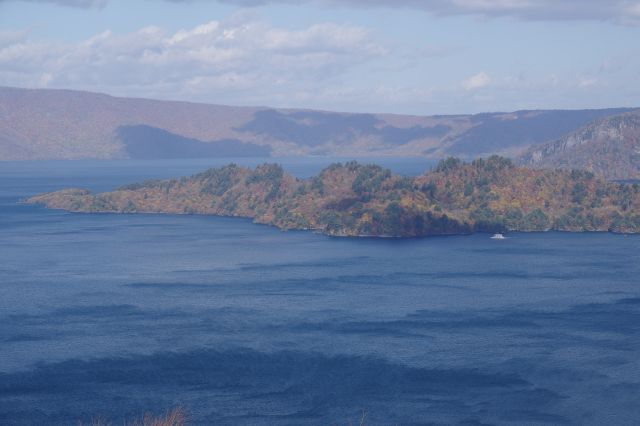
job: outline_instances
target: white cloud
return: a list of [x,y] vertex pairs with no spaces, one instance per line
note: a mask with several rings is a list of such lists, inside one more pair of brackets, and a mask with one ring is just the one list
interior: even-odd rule
[[227,21],[213,21],[169,34],[159,27],[146,27],[132,33],[121,34],[105,31],[78,43],[56,43],[43,40],[32,40],[26,32],[0,32],[0,85],[36,87],[69,87],[128,95],[133,90],[145,96],[189,97],[194,94],[211,94],[242,90],[252,93],[252,99],[269,98],[269,94],[281,90],[287,92],[303,88],[312,92],[348,71],[351,67],[386,54],[388,50],[375,40],[368,30],[356,26],[323,23],[296,30],[274,27],[252,17],[236,16]]
[[591,87],[597,84],[598,80],[596,78],[592,77],[582,77],[578,79],[578,86],[582,88],[586,88]]
[[[225,104],[303,107],[350,111],[428,113],[456,113],[527,108],[562,108],[637,105],[638,88],[629,82],[637,81],[637,56],[632,49],[606,58],[591,68],[563,71],[559,69],[518,74],[518,70],[505,70],[499,75],[490,70],[480,72],[486,64],[469,63],[469,75],[445,71],[443,75],[430,69],[441,68],[440,57],[459,51],[455,46],[441,50],[428,44],[418,55],[412,50],[378,41],[374,34],[363,27],[324,22],[294,30],[272,25],[261,20],[254,12],[234,15],[226,20],[206,22],[177,32],[153,26],[122,34],[106,30],[80,42],[57,42],[37,38],[29,31],[0,31],[0,86],[68,88],[104,92],[116,95],[196,101]],[[521,7],[517,1],[490,2],[477,0],[467,3],[467,7],[487,7],[489,3],[503,7]]]
[[489,75],[485,72],[481,72],[472,76],[462,82],[462,86],[467,90],[473,90],[482,88],[487,86],[491,83],[491,79]]

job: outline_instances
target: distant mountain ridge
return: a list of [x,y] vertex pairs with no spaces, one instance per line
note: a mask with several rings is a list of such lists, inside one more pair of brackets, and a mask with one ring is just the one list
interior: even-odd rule
[[473,115],[425,116],[343,113],[311,110],[224,106],[184,102],[115,97],[103,94],[69,90],[31,89],[0,87],[0,160],[63,159],[175,158],[241,156],[292,156],[315,155],[338,156],[420,156],[440,158],[452,155],[468,158],[493,154],[516,155],[533,145],[559,138],[597,119],[630,111],[626,108],[570,111],[520,111],[509,113],[486,113]]
[[566,136],[552,142],[531,148],[517,160],[520,164],[531,167],[544,168],[584,169],[610,180],[635,180],[640,179],[640,110],[600,119]]

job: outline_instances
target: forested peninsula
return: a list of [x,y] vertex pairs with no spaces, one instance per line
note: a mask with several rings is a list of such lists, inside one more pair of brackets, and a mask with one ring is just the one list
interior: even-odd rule
[[335,236],[413,237],[434,235],[467,234],[475,232],[535,231],[605,231],[621,233],[640,233],[640,185],[607,182],[588,172],[579,170],[537,170],[515,166],[509,159],[493,156],[466,163],[454,158],[443,160],[434,169],[416,177],[401,176],[377,165],[364,165],[354,162],[332,164],[313,178],[300,179],[287,174],[279,164],[266,164],[250,169],[233,164],[213,169],[185,178],[151,181],[124,186],[111,192],[93,194],[83,189],[68,189],[32,197],[26,202],[74,212],[198,214],[252,218],[256,223],[272,225],[284,230],[312,230]]

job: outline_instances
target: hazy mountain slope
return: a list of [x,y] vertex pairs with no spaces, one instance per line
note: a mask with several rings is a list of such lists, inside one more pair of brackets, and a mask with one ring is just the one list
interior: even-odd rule
[[123,142],[128,156],[133,159],[159,159],[182,158],[231,157],[241,157],[254,156],[269,157],[271,150],[269,146],[243,142],[236,139],[226,139],[208,143],[192,138],[183,137],[164,130],[144,125],[132,125],[130,126],[120,126],[117,130],[118,139]]
[[640,111],[603,118],[571,134],[552,142],[539,146],[533,147],[517,160],[521,164],[541,168],[585,169],[610,180],[617,180],[640,179]]
[[448,152],[455,155],[475,156],[489,153],[515,151],[531,145],[546,142],[573,131],[597,119],[604,117],[629,111],[628,109],[618,108],[619,109],[583,110],[565,111],[561,110],[543,111],[522,111],[506,114],[480,114],[473,117],[473,121],[476,125],[456,139],[454,143]]
[[[35,90],[0,88],[0,144],[5,140],[11,141],[30,153],[26,158],[33,159],[124,158],[128,157],[125,147],[118,138],[117,130],[120,126],[146,124],[189,138],[212,140],[233,138],[235,134],[231,129],[248,121],[256,109],[139,99],[116,98],[107,95],[67,90]],[[24,154],[9,155],[3,159],[25,158]]]
[[[464,158],[495,153],[512,154],[521,152],[532,144],[560,137],[596,118],[619,113],[624,110],[552,111],[523,111],[511,113],[422,117],[418,116],[383,114],[351,114],[319,111],[240,107],[112,97],[108,95],[66,90],[0,88],[0,159],[171,158],[235,155],[275,155],[392,156],[414,156],[443,157],[453,153]],[[233,143],[242,144],[236,149]]]

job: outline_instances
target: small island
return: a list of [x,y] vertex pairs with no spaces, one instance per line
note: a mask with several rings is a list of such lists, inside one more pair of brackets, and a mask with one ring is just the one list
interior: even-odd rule
[[332,164],[313,178],[300,179],[287,174],[278,164],[265,164],[252,169],[232,164],[180,179],[150,181],[125,186],[111,192],[94,194],[82,189],[68,189],[32,197],[26,202],[74,212],[93,213],[155,213],[229,216],[251,218],[257,223],[272,225],[284,230],[312,230],[335,236],[416,237],[435,235],[467,234],[477,232],[532,231],[598,231],[624,233],[640,233],[640,185],[607,182],[588,172],[579,170],[536,170],[516,166],[507,158],[494,156],[466,163],[456,158],[443,159],[435,169],[416,177],[403,177],[377,165],[364,165],[354,162]]

